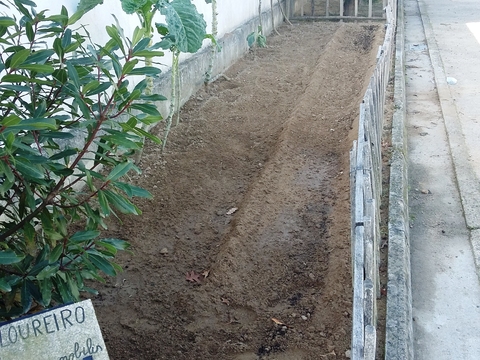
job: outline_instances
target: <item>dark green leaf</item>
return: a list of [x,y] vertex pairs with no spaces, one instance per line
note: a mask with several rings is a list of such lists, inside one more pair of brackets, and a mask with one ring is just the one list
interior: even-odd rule
[[2,81],[2,82],[23,83],[28,83],[32,80],[30,78],[23,75],[14,74],[11,74],[3,76]]
[[30,291],[29,287],[27,285],[27,280],[24,280],[24,281],[21,287],[21,302],[24,314],[30,310],[32,303],[33,300]]
[[43,179],[44,177],[44,173],[36,166],[25,158],[23,158],[19,157],[15,159],[15,164],[17,168],[17,169],[25,178],[32,179]]
[[24,64],[35,64],[39,63],[42,64],[48,59],[55,53],[54,51],[50,49],[45,49],[47,50],[39,50],[35,52],[28,56],[26,60],[25,59]]
[[151,104],[132,104],[130,108],[135,109],[140,111],[149,115],[156,116],[160,116],[160,113],[155,105]]
[[72,33],[71,29],[66,29],[64,33],[63,37],[61,41],[62,48],[64,49],[70,45],[71,43]]
[[0,251],[0,265],[8,265],[17,263],[23,260],[26,257],[23,255],[18,255],[13,251],[9,249],[7,250]]
[[48,159],[52,160],[56,160],[71,156],[75,155],[79,152],[77,150],[73,149],[67,149],[53,155]]
[[114,268],[107,259],[99,255],[88,252],[88,258],[94,266],[103,272],[107,275],[111,276],[115,276],[116,272]]
[[104,238],[106,239],[101,239],[102,242],[107,243],[115,247],[116,249],[121,250],[127,250],[131,245],[126,241],[120,239],[110,238]]
[[11,286],[8,281],[7,282],[4,278],[0,278],[0,292],[10,292],[12,290]]
[[146,190],[142,188],[126,183],[118,182],[114,182],[113,185],[118,188],[125,192],[128,197],[139,197],[151,199],[153,198],[152,194]]
[[22,92],[27,92],[31,90],[28,86],[18,85],[0,85],[0,89],[10,90]]
[[58,271],[59,269],[59,265],[57,264],[52,266],[50,265],[45,266],[38,274],[36,277],[37,280],[44,280],[50,278],[55,275]]
[[76,68],[72,65],[70,61],[67,61],[66,66],[67,64],[67,69],[69,77],[70,78],[77,89],[80,89],[80,81],[78,73]]
[[127,199],[125,197],[121,196],[110,190],[105,190],[104,193],[109,203],[119,210],[121,212],[125,214],[133,214],[140,215],[141,211],[133,204]]
[[165,101],[168,99],[164,96],[159,94],[155,94],[151,95],[143,95],[139,98],[146,101],[152,101],[150,102],[159,101]]
[[86,96],[90,96],[95,95],[101,93],[105,91],[112,86],[111,82],[104,82],[99,85],[94,89],[86,93]]
[[49,65],[35,64],[23,64],[18,67],[18,68],[36,72],[39,73],[46,74],[50,74],[54,72],[54,68],[53,67]]
[[100,231],[94,231],[91,230],[87,231],[81,231],[77,232],[71,236],[69,240],[72,242],[82,242],[92,240],[99,236],[100,235]]
[[53,72],[52,76],[63,84],[67,82],[68,78],[67,71],[64,69],[58,69]]
[[99,190],[97,194],[98,202],[99,200],[100,208],[103,216],[104,215],[106,217],[110,215],[111,210],[106,197],[103,191],[101,190]]
[[63,244],[59,244],[61,245],[57,245],[52,251],[49,259],[50,263],[54,263],[58,261],[63,252]]
[[132,162],[124,162],[115,166],[107,177],[105,181],[114,181],[118,179],[123,176],[131,170],[134,165]]
[[43,300],[43,304],[44,306],[48,306],[50,304],[51,300],[53,284],[50,278],[48,278],[43,281],[39,281],[41,294]]
[[147,66],[147,67],[136,68],[132,70],[127,74],[132,75],[149,76],[153,76],[157,75],[161,73],[161,69],[155,67],[151,67]]

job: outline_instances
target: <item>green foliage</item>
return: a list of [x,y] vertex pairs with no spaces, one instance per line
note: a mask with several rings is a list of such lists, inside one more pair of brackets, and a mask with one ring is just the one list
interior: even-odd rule
[[145,94],[147,80],[130,87],[129,79],[132,75],[157,76],[160,70],[143,64],[144,57],[163,56],[157,45],[150,46],[150,38],[138,29],[129,41],[118,24],[106,27],[110,40],[103,46],[94,45],[90,37],[71,28],[82,16],[84,9],[70,16],[64,6],[60,14],[47,16],[45,11],[35,11],[26,7],[35,5],[29,0],[16,0],[7,3],[20,17],[6,16],[0,17],[0,318],[8,319],[28,312],[36,305],[43,307],[78,300],[82,291],[95,291],[85,286],[85,280],[103,281],[103,274],[112,276],[122,269],[113,260],[118,251],[128,249],[129,244],[123,240],[101,238],[99,229],[106,228],[105,218],[120,213],[141,215],[141,211],[133,202],[134,197],[151,198],[148,192],[129,183],[128,176],[133,172],[140,172],[131,159],[133,152],[141,148],[143,136],[159,143],[161,141],[142,129],[143,124],[154,124],[163,118],[151,101],[165,100],[161,95]]
[[103,0],[80,0],[80,1],[77,7],[77,12],[83,12],[85,13],[91,10],[98,5],[103,4]]
[[189,0],[174,0],[169,3],[165,3],[160,8],[161,14],[165,16],[167,25],[161,24],[156,24],[157,29],[160,34],[164,35],[164,40],[161,44],[164,49],[170,49],[174,48],[180,52],[193,53],[197,52],[201,47],[206,35],[206,23],[202,14],[199,14],[194,4]]
[[266,47],[266,38],[262,33],[262,27],[258,26],[257,30],[249,34],[247,37],[248,46],[251,48],[255,46],[261,47],[262,48]]

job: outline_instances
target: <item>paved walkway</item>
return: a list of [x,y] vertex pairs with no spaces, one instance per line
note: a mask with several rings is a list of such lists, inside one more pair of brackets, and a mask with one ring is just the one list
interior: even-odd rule
[[415,359],[442,360],[480,360],[480,284],[475,265],[475,258],[480,261],[480,246],[474,251],[476,245],[480,240],[480,154],[480,1],[474,0],[404,0],[405,14],[405,49],[408,147],[409,155],[409,188],[412,289],[414,351]]

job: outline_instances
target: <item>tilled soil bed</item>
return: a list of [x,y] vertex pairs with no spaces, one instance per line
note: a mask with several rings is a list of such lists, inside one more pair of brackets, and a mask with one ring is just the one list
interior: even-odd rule
[[[158,145],[147,144],[140,165],[144,172],[132,181],[152,192],[155,199],[137,202],[143,211],[142,217],[123,217],[121,223],[112,221],[108,235],[131,241],[133,252],[122,254],[118,259],[125,271],[99,289],[99,295],[93,299],[97,314],[111,358],[116,360],[137,359],[233,360],[276,359],[280,360],[343,359],[350,346],[352,290],[351,285],[349,183],[349,150],[357,132],[356,123],[358,108],[374,66],[377,49],[383,38],[383,27],[378,24],[302,23],[279,28],[280,34],[268,38],[268,47],[245,55],[215,82],[200,91],[181,110],[181,124],[172,130],[164,154]],[[152,131],[161,135],[164,128],[160,126]]]

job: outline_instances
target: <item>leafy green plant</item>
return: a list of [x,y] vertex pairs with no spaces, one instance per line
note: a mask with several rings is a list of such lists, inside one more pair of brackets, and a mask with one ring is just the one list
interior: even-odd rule
[[266,47],[266,38],[263,34],[262,31],[262,27],[259,25],[255,31],[249,34],[247,38],[248,46],[251,48],[255,49],[256,46],[263,48]]
[[[166,24],[160,23],[155,24],[158,33],[162,36],[162,40],[158,45],[160,48],[171,51],[172,55],[171,87],[170,110],[166,122],[165,132],[163,142],[163,147],[165,147],[175,111],[179,114],[179,57],[182,52],[187,53],[195,53],[200,49],[205,38],[210,38],[206,33],[206,23],[202,14],[198,13],[197,9],[191,0],[121,0],[123,10],[129,14],[137,13],[142,21],[142,27],[150,32],[154,15],[158,11],[165,16]],[[177,115],[177,125],[179,121],[179,117]]]
[[142,64],[145,58],[164,55],[157,45],[150,46],[151,39],[138,27],[129,39],[117,24],[105,27],[110,39],[104,46],[96,46],[81,26],[75,25],[83,14],[83,10],[70,16],[64,6],[58,15],[47,15],[45,10],[37,11],[32,0],[8,0],[0,4],[9,14],[0,17],[0,318],[8,319],[29,312],[35,306],[45,307],[78,300],[82,291],[94,291],[85,285],[86,280],[104,281],[104,274],[112,276],[122,270],[113,260],[118,251],[128,249],[129,245],[125,240],[100,238],[100,230],[106,228],[105,219],[118,213],[141,215],[141,211],[133,202],[134,197],[151,198],[150,193],[128,182],[129,173],[140,172],[131,159],[133,152],[141,148],[143,136],[161,144],[159,139],[143,130],[142,125],[155,123],[163,119],[153,102],[166,100],[162,95],[144,94],[148,83],[145,79],[134,86],[127,80],[132,76],[159,76],[160,69]]

